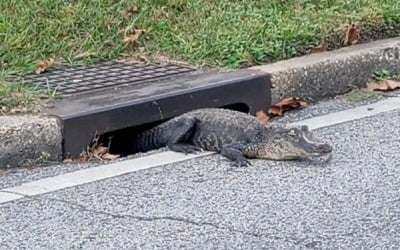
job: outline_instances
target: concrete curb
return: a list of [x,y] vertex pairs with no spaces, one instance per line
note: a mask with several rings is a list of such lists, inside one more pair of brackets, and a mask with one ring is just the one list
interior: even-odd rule
[[35,162],[39,163],[46,160],[53,161],[60,161],[62,152],[62,130],[58,119],[54,117],[42,116],[0,116],[0,169],[4,169],[14,167],[23,166],[30,163]]
[[304,98],[310,101],[316,101],[322,98],[331,97],[341,94],[353,86],[364,87],[368,80],[375,71],[385,69],[389,70],[392,74],[400,74],[400,37],[392,38],[344,48],[338,50],[308,55],[265,65],[250,68],[272,74],[272,103],[275,103],[281,99],[286,97],[295,96]]
[[[253,67],[249,70],[257,70],[272,75],[272,103],[276,102],[285,97],[296,96],[304,98],[310,101],[315,101],[327,97],[331,97],[342,93],[354,86],[365,86],[368,79],[375,71],[386,69],[395,74],[400,74],[400,37],[397,37],[349,47],[333,51],[303,56],[266,65]],[[61,160],[62,152],[63,133],[59,120],[53,117],[45,116],[0,116],[0,169],[23,165],[25,161],[43,158],[55,161]]]

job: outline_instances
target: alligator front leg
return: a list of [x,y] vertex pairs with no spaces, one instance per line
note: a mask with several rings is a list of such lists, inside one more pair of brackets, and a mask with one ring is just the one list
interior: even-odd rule
[[188,143],[188,140],[193,133],[194,132],[196,120],[190,116],[185,116],[176,120],[175,126],[169,128],[173,131],[168,141],[167,147],[171,150],[177,152],[181,152],[186,154],[190,153],[194,153],[201,150],[200,148],[195,146]]
[[243,154],[242,149],[243,149],[245,145],[238,142],[237,142],[232,143],[223,145],[221,152],[221,156],[222,155],[233,161],[234,161],[234,166],[239,167],[246,167],[252,164],[246,159],[246,158]]

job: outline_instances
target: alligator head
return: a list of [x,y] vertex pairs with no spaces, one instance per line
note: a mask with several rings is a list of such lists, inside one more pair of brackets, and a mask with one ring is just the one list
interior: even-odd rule
[[309,130],[307,126],[304,125],[296,128],[274,128],[274,136],[269,138],[266,142],[257,143],[255,150],[253,152],[257,155],[253,155],[257,158],[280,160],[286,160],[305,159],[309,158],[329,155],[332,151],[332,147],[327,143],[316,139]]

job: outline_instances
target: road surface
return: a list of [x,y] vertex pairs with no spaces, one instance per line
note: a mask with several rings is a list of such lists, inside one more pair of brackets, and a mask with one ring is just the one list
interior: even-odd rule
[[284,162],[252,160],[253,166],[246,168],[232,168],[229,162],[217,154],[193,155],[186,156],[166,151],[151,153],[139,158],[133,157],[111,164],[54,165],[42,168],[24,169],[2,173],[0,180],[0,249],[400,249],[400,97],[390,97],[374,100],[369,106],[342,100],[331,100],[288,115],[280,121],[309,124],[318,136],[332,142],[335,153],[329,162],[318,161]]

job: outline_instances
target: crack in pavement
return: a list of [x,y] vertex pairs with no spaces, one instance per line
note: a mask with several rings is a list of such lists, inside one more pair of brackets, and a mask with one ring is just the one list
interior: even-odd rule
[[[239,233],[245,235],[260,238],[260,237],[271,238],[277,240],[282,240],[289,241],[293,243],[299,240],[292,239],[285,237],[281,237],[256,233],[243,231],[231,227],[225,226],[220,226],[210,222],[199,222],[184,218],[171,216],[142,216],[126,214],[120,215],[122,214],[117,214],[101,210],[97,210],[89,208],[87,206],[80,204],[76,202],[67,201],[60,199],[45,197],[41,197],[44,199],[61,203],[66,204],[70,206],[74,206],[79,208],[83,211],[91,212],[97,214],[109,216],[115,218],[120,218],[124,219],[128,218],[135,219],[141,221],[149,221],[168,220],[185,223],[197,226],[209,226],[218,229],[223,230],[227,230],[231,232]],[[30,196],[26,195],[16,192],[8,191],[4,191],[11,194],[20,195],[27,199],[34,200],[39,200],[37,196]]]
[[[148,222],[163,220],[168,220],[185,223],[197,226],[210,226],[222,230],[227,230],[233,232],[239,233],[250,236],[257,237],[267,237],[271,238],[270,235],[266,235],[238,230],[233,228],[224,226],[220,226],[210,222],[199,222],[184,218],[171,216],[142,216],[127,214],[117,214],[101,210],[91,209],[84,205],[75,202],[67,201],[61,199],[51,198],[44,198],[49,200],[66,204],[71,206],[75,206],[80,208],[81,210],[91,212],[98,214],[110,216],[114,218],[121,218],[125,219],[128,218],[135,219],[141,221],[150,221]],[[282,240],[289,240],[286,238],[276,237],[272,237],[272,238]]]

